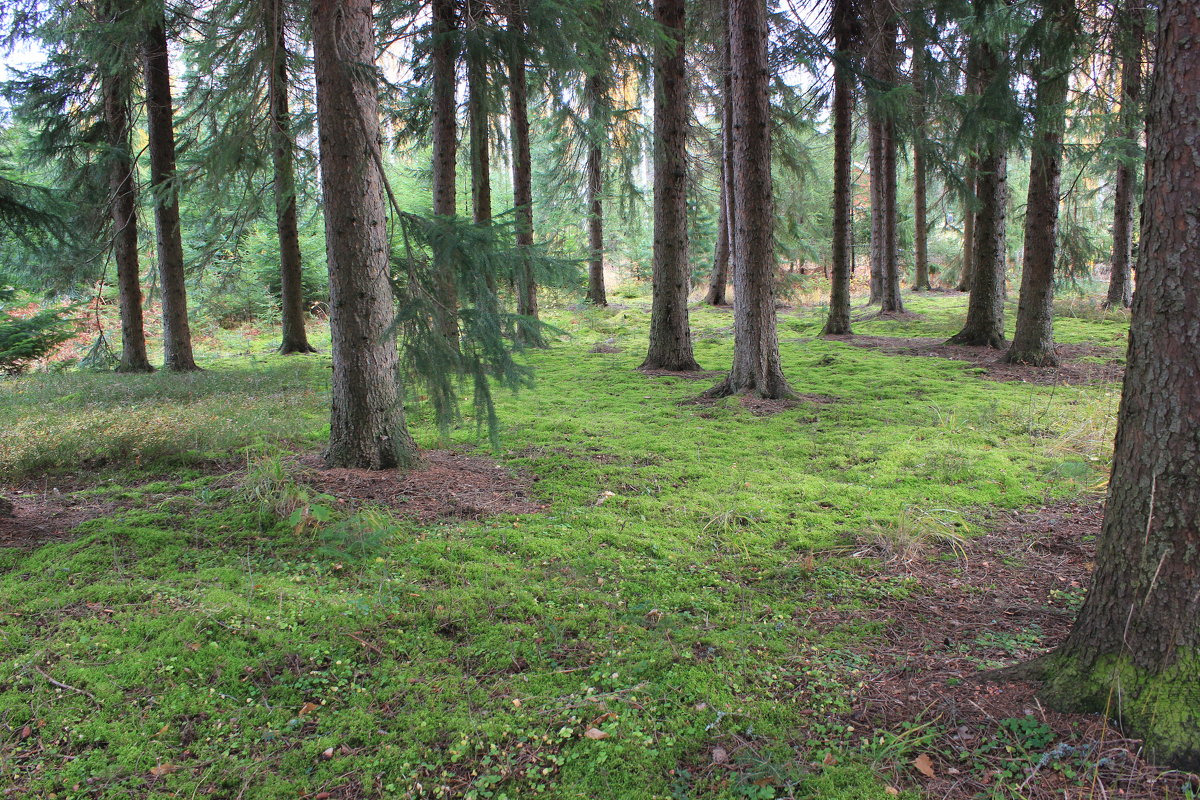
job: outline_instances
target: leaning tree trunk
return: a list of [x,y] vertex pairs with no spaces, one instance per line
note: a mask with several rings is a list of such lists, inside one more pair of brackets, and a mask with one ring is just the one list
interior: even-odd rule
[[710,397],[749,393],[765,398],[778,399],[793,396],[781,369],[776,328],[775,295],[775,260],[773,248],[774,213],[772,196],[770,114],[766,0],[726,0],[727,28],[730,47],[732,114],[734,137],[732,180],[733,237],[736,259],[734,269],[734,356],[732,370],[722,382],[705,393]]
[[169,54],[164,22],[161,17],[152,22],[146,34],[144,58],[148,145],[150,157],[150,175],[156,226],[163,323],[164,368],[174,371],[190,371],[198,369],[194,359],[188,319],[183,250],[180,223],[173,115],[169,68]]
[[102,91],[110,159],[108,170],[113,251],[113,259],[116,266],[122,338],[122,354],[116,370],[120,372],[152,372],[153,368],[148,359],[143,317],[138,248],[138,228],[136,214],[136,186],[130,149],[130,84],[128,75],[117,72],[103,74]]
[[915,278],[913,286],[914,291],[930,290],[928,263],[928,239],[926,169],[926,157],[925,150],[927,146],[926,128],[925,77],[924,72],[927,55],[923,41],[917,40],[914,45],[912,64],[912,77],[914,96],[913,116],[914,120],[912,169],[913,173],[914,219],[914,260]]
[[1110,280],[1105,303],[1106,307],[1130,307],[1132,300],[1131,267],[1137,175],[1135,171],[1139,153],[1137,142],[1141,129],[1139,107],[1141,88],[1141,59],[1146,26],[1146,12],[1144,0],[1126,0],[1123,23],[1116,32],[1121,44],[1121,77],[1119,118],[1120,132],[1125,144],[1116,173],[1114,198],[1113,245]]
[[[534,243],[531,154],[525,57],[525,17],[524,0],[511,0],[508,12],[507,24],[511,39],[508,57],[510,121],[513,190],[515,211],[515,237],[521,260],[516,273],[517,314],[534,319],[538,318],[537,283],[528,255]],[[521,327],[520,334],[522,343],[543,347],[545,343],[534,326],[528,329]]]
[[604,92],[603,78],[598,71],[586,77],[585,86],[585,98],[589,112],[589,125],[587,154],[586,159],[589,251],[588,287],[586,299],[596,306],[607,306],[604,272],[603,178],[603,154],[600,138],[604,133],[600,128],[603,124],[602,108]]
[[[434,215],[449,218],[457,214],[456,189],[457,119],[456,84],[457,29],[456,0],[432,0],[433,31],[434,35],[431,57],[432,99],[432,186]],[[457,349],[458,336],[457,313],[457,286],[455,265],[446,261],[444,254],[434,266],[436,298],[435,324],[445,338]]]
[[1030,177],[1027,196],[1022,277],[1014,339],[1003,360],[1007,362],[1044,366],[1057,365],[1053,337],[1054,269],[1056,264],[1060,182],[1066,102],[1073,51],[1071,44],[1078,26],[1075,0],[1049,0],[1043,7],[1043,14],[1054,20],[1053,35],[1057,41],[1055,48],[1046,48],[1040,62],[1036,81]]
[[311,7],[321,168],[329,274],[333,368],[330,445],[324,457],[329,466],[379,469],[414,464],[417,450],[406,428],[397,377],[398,359],[393,325],[394,305],[389,277],[388,250],[376,84],[373,73],[375,41],[371,0],[313,0]]
[[688,173],[687,168],[687,128],[690,120],[685,55],[685,0],[654,0],[654,15],[664,33],[655,44],[654,149],[654,215],[653,286],[648,353],[640,368],[679,371],[700,370],[692,349],[687,302],[690,285],[690,267],[688,255],[687,204]]
[[280,0],[264,0],[263,7],[266,31],[270,49],[268,77],[270,130],[272,142],[276,223],[280,254],[282,341],[278,351],[283,354],[310,353],[317,352],[308,341],[305,323],[301,252],[299,243],[295,188],[294,143],[289,110],[285,4]]
[[1189,771],[1200,771],[1200,490],[1200,347],[1200,221],[1200,52],[1200,19],[1191,0],[1165,0],[1159,14],[1156,66],[1149,102],[1145,200],[1126,374],[1119,413],[1113,465],[1092,586],[1067,641],[1038,666],[1046,682],[1042,695],[1057,708],[1104,712],[1118,719],[1127,736],[1142,738],[1152,761]]
[[830,310],[824,330],[824,334],[843,335],[851,334],[851,299],[850,294],[852,271],[852,167],[854,90],[852,69],[849,63],[854,25],[852,0],[835,0],[831,16],[835,42],[833,120],[834,153],[833,224],[831,256],[832,260]]
[[[974,241],[971,286],[967,317],[963,329],[947,343],[1004,348],[1004,307],[1006,252],[1005,236],[1007,192],[1006,136],[992,131],[987,137],[978,160],[975,184],[977,207],[974,223]],[[979,80],[982,87],[995,78],[998,66],[995,54],[986,42],[979,45]]]

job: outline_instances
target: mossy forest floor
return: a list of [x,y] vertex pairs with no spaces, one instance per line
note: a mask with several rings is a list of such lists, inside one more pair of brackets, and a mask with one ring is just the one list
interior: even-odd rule
[[[1111,445],[1127,319],[1083,301],[1063,301],[1056,329],[1068,360],[1060,371],[995,369],[991,353],[957,360],[921,348],[957,331],[966,307],[962,294],[912,296],[903,319],[878,319],[857,308],[860,342],[819,338],[824,309],[804,306],[779,313],[784,370],[803,400],[790,404],[692,403],[714,376],[642,375],[648,301],[632,289],[607,310],[567,307],[546,315],[561,331],[550,349],[529,353],[537,387],[500,398],[501,450],[490,454],[470,417],[443,443],[419,402],[408,410],[417,440],[432,451],[430,471],[406,477],[324,473],[314,459],[327,435],[328,355],[276,357],[270,330],[202,331],[204,372],[187,375],[38,374],[0,382],[0,481],[19,515],[0,524],[0,796],[51,798],[822,798],[1191,798],[1194,778],[1154,769],[1100,717],[1060,715],[1042,707],[1028,686],[979,683],[978,673],[1042,653],[1065,633],[1085,587]],[[730,311],[698,308],[692,314],[698,361],[717,375],[731,362]]]

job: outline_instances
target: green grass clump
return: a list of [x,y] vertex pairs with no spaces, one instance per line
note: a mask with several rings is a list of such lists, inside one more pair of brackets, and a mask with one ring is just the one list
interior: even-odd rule
[[[866,609],[922,589],[902,572],[849,554],[878,531],[952,550],[981,512],[1070,496],[1099,479],[1107,454],[1100,433],[1116,406],[1114,386],[1052,387],[981,380],[965,362],[898,357],[812,337],[813,314],[804,308],[781,318],[783,362],[795,390],[827,399],[758,417],[733,400],[708,406],[690,402],[717,378],[647,377],[635,371],[646,346],[646,309],[552,311],[551,322],[571,334],[527,357],[538,372],[535,389],[498,397],[504,466],[531,472],[545,514],[419,524],[370,507],[349,510],[300,486],[286,453],[318,448],[327,431],[327,359],[265,357],[268,336],[240,358],[210,359],[200,375],[41,375],[0,383],[0,473],[9,481],[93,464],[121,470],[121,485],[103,481],[85,495],[120,504],[120,510],[82,525],[76,539],[0,552],[0,725],[0,782],[37,797],[297,797],[329,792],[375,797],[576,798],[889,798],[882,760],[910,758],[867,741],[846,721],[868,673],[870,643],[886,619],[822,629],[805,624],[815,609]],[[729,311],[699,309],[693,316],[698,360],[711,371],[727,369],[731,355]],[[910,335],[941,335],[959,312],[959,298],[921,298],[910,303],[927,321],[866,323]],[[439,434],[418,403],[409,410],[415,435],[428,446]],[[466,409],[454,443],[474,446],[474,422]],[[230,476],[204,476],[195,464],[226,459]],[[1115,342],[1119,322],[1093,321]],[[620,353],[590,353],[602,341]]]

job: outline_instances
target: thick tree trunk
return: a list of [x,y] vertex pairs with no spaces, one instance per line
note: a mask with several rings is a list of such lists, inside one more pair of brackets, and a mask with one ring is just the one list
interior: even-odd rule
[[734,226],[734,303],[735,335],[733,368],[725,380],[705,393],[712,397],[748,392],[763,398],[784,398],[794,395],[782,372],[776,331],[772,180],[766,0],[727,0],[728,35],[730,50],[733,139],[732,202]]
[[[516,244],[522,253],[522,260],[516,275],[517,308],[520,315],[536,319],[538,315],[537,282],[527,254],[534,243],[531,154],[525,57],[525,19],[524,0],[511,0],[508,12],[507,26],[512,40],[508,57],[510,121]],[[522,329],[521,338],[524,343],[536,346],[544,346],[544,342],[536,332]]]
[[717,227],[717,236],[714,252],[713,265],[708,288],[704,301],[708,305],[719,306],[727,304],[726,289],[729,279],[730,253],[728,207],[723,162],[719,169],[719,207]]
[[1114,458],[1093,583],[1071,633],[1060,649],[1043,661],[1044,697],[1059,708],[1104,712],[1118,719],[1127,735],[1144,739],[1147,755],[1156,762],[1189,771],[1200,771],[1200,494],[1200,347],[1200,227],[1195,214],[1200,205],[1200,60],[1200,19],[1191,0],[1164,0],[1159,16],[1156,67],[1149,103],[1145,203],[1126,374],[1119,413]]
[[264,0],[263,13],[270,50],[268,79],[270,128],[272,143],[276,224],[280,254],[282,338],[279,352],[285,354],[316,352],[306,337],[301,252],[299,242],[295,191],[294,142],[289,111],[285,4],[280,0]]
[[[1004,297],[1005,291],[1007,186],[1006,137],[992,132],[983,144],[975,179],[975,193],[978,204],[974,222],[974,241],[970,296],[966,321],[962,330],[949,339],[947,343],[1004,348]],[[998,66],[996,57],[988,44],[979,44],[979,83],[985,87],[994,78]]]
[[1074,0],[1052,0],[1043,7],[1043,14],[1055,20],[1054,33],[1059,49],[1047,49],[1040,62],[1036,81],[1030,178],[1028,189],[1024,235],[1023,269],[1015,331],[1013,341],[1003,360],[1007,362],[1046,366],[1057,365],[1053,337],[1054,270],[1056,261],[1060,179],[1067,92],[1073,52],[1070,46],[1078,26]]
[[1131,271],[1138,150],[1137,141],[1142,128],[1139,110],[1141,87],[1141,59],[1146,26],[1146,10],[1144,0],[1126,0],[1122,23],[1115,34],[1120,37],[1121,77],[1119,118],[1121,135],[1125,142],[1124,151],[1116,172],[1114,196],[1113,248],[1111,260],[1111,275],[1105,303],[1106,307],[1130,307],[1132,300],[1132,286]]
[[116,370],[120,372],[152,372],[153,368],[148,360],[143,317],[138,248],[138,228],[136,216],[136,185],[130,148],[130,84],[128,76],[118,73],[105,73],[102,78],[102,91],[110,161],[108,169],[113,250],[113,258],[116,266],[122,339],[122,354]]
[[148,147],[150,158],[150,175],[156,226],[163,323],[164,368],[173,371],[192,371],[198,369],[193,356],[187,308],[183,250],[180,225],[168,46],[163,19],[153,21],[147,32],[144,52]]
[[[432,183],[434,216],[453,217],[457,214],[456,182],[457,122],[456,81],[457,23],[456,0],[432,0],[433,29],[434,39],[431,56],[432,90]],[[445,338],[457,347],[458,332],[457,319],[457,284],[454,263],[446,263],[444,255],[440,263],[435,264],[436,300],[437,306],[435,323]]]
[[912,64],[912,76],[914,92],[914,133],[912,169],[913,173],[914,217],[914,259],[915,279],[913,285],[914,291],[930,290],[928,263],[928,239],[926,169],[925,149],[927,145],[926,128],[925,79],[924,72],[927,55],[923,41],[917,40],[914,45]]
[[655,46],[654,175],[654,221],[653,288],[648,353],[640,368],[680,371],[698,370],[691,341],[687,303],[690,284],[687,219],[687,128],[690,120],[685,55],[685,0],[654,0],[654,15],[663,31]]
[[329,466],[379,469],[414,464],[417,450],[406,428],[397,377],[398,357],[393,331],[394,305],[390,284],[376,83],[372,72],[375,44],[371,0],[313,0],[311,6],[322,182],[329,273],[333,367],[330,445],[324,458]]
[[833,117],[834,165],[832,257],[830,311],[824,330],[824,334],[843,335],[851,333],[851,304],[850,291],[853,268],[852,257],[852,186],[854,81],[851,67],[848,62],[853,41],[854,21],[852,0],[835,0],[832,13],[832,24],[835,40]]
[[607,306],[604,272],[603,182],[603,153],[599,139],[602,134],[598,127],[603,124],[601,109],[605,89],[602,76],[598,72],[588,76],[585,82],[585,98],[589,111],[589,123],[591,127],[586,163],[587,180],[589,259],[587,301],[598,306]]

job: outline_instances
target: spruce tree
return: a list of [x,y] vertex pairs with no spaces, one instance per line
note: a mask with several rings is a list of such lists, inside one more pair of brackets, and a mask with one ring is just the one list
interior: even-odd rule
[[852,200],[854,77],[851,60],[858,28],[858,11],[855,0],[834,0],[831,17],[831,30],[834,41],[833,137],[834,141],[833,228],[832,232],[830,310],[824,329],[825,334],[846,335],[851,333],[851,307],[850,288],[853,269],[852,256]]

